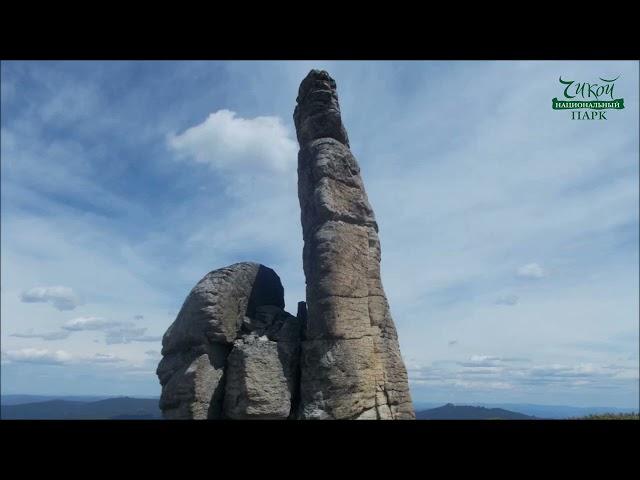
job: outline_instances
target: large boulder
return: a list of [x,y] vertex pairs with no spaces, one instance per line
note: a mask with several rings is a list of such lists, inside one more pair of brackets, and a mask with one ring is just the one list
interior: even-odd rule
[[[266,359],[273,373],[279,371],[284,376],[288,394],[272,397],[276,404],[264,409],[259,418],[280,418],[285,410],[289,414],[297,385],[292,385],[298,367],[299,323],[296,318],[284,311],[284,294],[280,279],[274,271],[258,263],[242,262],[210,272],[191,290],[175,320],[163,337],[162,359],[156,371],[163,389],[159,403],[165,419],[213,419],[226,417],[239,418],[238,408],[224,408],[228,383],[231,393],[239,389],[238,378],[248,372],[254,372],[263,352],[249,347],[256,335],[269,335],[277,354]],[[275,374],[260,378],[265,382],[277,382],[281,379]],[[277,355],[281,351],[294,353],[290,355]],[[246,401],[251,402],[253,398],[247,397]],[[229,398],[235,400],[230,392]]]
[[215,343],[232,344],[238,333],[245,317],[254,316],[256,307],[262,305],[271,305],[284,308],[284,290],[278,276],[272,269],[254,262],[242,262],[210,272],[196,284],[187,297],[176,319],[163,336],[162,345],[162,355],[190,348],[197,345],[203,345]]

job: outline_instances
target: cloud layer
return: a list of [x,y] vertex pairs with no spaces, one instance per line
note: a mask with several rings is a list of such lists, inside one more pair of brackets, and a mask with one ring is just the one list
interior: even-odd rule
[[60,340],[68,338],[71,332],[67,331],[58,331],[46,333],[33,333],[32,331],[27,333],[13,333],[9,336],[20,338],[33,339],[41,339],[47,341],[56,340]]
[[440,361],[427,366],[413,365],[409,367],[410,380],[416,390],[431,390],[433,396],[441,396],[443,391],[448,391],[451,399],[457,391],[456,398],[467,398],[467,402],[476,395],[499,390],[515,401],[528,401],[546,403],[540,400],[546,395],[562,394],[577,397],[585,391],[594,390],[605,391],[610,390],[619,391],[633,387],[639,379],[637,366],[630,364],[602,364],[588,363],[566,364],[536,364],[527,359],[509,358],[485,355],[475,355],[462,362]]
[[69,362],[73,358],[69,353],[62,350],[51,351],[46,349],[26,348],[24,349],[4,351],[3,350],[2,355],[3,360],[8,362],[41,364],[54,365],[61,365]]
[[49,365],[62,365],[79,364],[83,365],[94,364],[112,364],[122,362],[124,360],[111,354],[97,353],[87,357],[75,356],[63,350],[56,350],[29,348],[25,349],[2,351],[2,359],[4,363],[32,364]]
[[79,304],[79,300],[74,292],[71,288],[62,286],[49,286],[45,287],[35,287],[21,293],[21,298],[22,302],[29,303],[50,303],[57,309],[63,311],[75,309]]
[[101,330],[105,330],[122,326],[123,322],[108,320],[98,317],[79,317],[68,321],[61,327],[65,330],[74,331]]

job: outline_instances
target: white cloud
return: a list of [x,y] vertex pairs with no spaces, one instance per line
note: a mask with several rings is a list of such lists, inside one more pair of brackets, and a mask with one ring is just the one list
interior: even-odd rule
[[56,365],[68,363],[73,358],[70,354],[62,350],[51,351],[46,349],[26,348],[27,349],[11,350],[2,353],[2,359],[7,362],[16,363],[52,364]]
[[484,362],[490,360],[497,360],[500,358],[499,357],[484,355],[474,355],[469,359],[473,362]]
[[223,109],[210,114],[204,122],[189,128],[181,134],[168,136],[168,145],[183,158],[188,158],[200,163],[204,163],[225,171],[236,171],[246,169],[257,169],[282,173],[294,170],[298,148],[296,141],[291,138],[290,133],[278,116],[261,116],[249,119],[238,117],[235,112]]
[[513,385],[507,382],[485,381],[463,380],[452,380],[452,386],[473,390],[475,389],[494,390],[505,390],[512,389]]
[[111,354],[100,353],[96,353],[92,355],[85,355],[75,356],[64,350],[53,350],[34,348],[26,348],[24,349],[10,350],[2,352],[2,357],[3,363],[26,363],[46,365],[69,365],[73,364],[77,365],[88,364],[111,364],[124,362],[124,359]]
[[74,310],[80,303],[78,297],[70,287],[58,286],[47,286],[43,287],[36,287],[26,291],[22,292],[21,297],[22,302],[27,303],[51,303],[57,310]]
[[160,342],[162,338],[161,336],[157,336],[145,335],[147,328],[136,328],[132,326],[126,326],[128,327],[119,328],[107,331],[105,335],[105,342],[108,344],[127,344],[133,342]]
[[16,333],[9,335],[17,338],[26,338],[30,339],[37,338],[44,340],[59,340],[68,338],[71,333],[70,331],[60,331],[45,333],[35,333],[32,331],[25,333]]
[[61,327],[64,329],[70,331],[104,330],[117,327],[124,324],[121,322],[109,320],[99,317],[78,317],[67,322]]
[[520,267],[517,271],[518,276],[525,278],[541,278],[545,276],[545,272],[539,264],[535,263],[530,263]]
[[500,357],[484,355],[472,355],[468,362],[460,362],[461,366],[474,368],[481,367],[497,367],[501,365],[502,361]]
[[161,341],[161,336],[144,335],[148,328],[142,327],[138,327],[132,322],[126,321],[126,322],[110,320],[99,317],[79,317],[66,322],[62,327],[63,329],[71,332],[88,331],[102,331],[105,335],[105,343],[110,344],[127,344],[133,342],[157,342]]
[[84,360],[90,363],[118,363],[123,361],[123,359],[113,355],[109,354],[96,353],[93,357],[89,357]]
[[496,356],[484,355],[472,355],[467,362],[459,362],[459,365],[472,368],[485,367],[491,368],[494,367],[503,367],[513,363],[528,362],[528,360],[523,358],[509,358]]

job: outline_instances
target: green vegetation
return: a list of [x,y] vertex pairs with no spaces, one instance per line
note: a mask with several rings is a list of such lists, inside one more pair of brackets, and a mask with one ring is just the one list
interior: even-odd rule
[[640,420],[639,413],[635,412],[630,413],[614,413],[594,414],[583,417],[579,417],[575,419],[582,420]]

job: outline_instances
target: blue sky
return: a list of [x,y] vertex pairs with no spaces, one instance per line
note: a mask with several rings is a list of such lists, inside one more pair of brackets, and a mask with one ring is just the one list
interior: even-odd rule
[[[2,210],[1,289],[2,393],[160,395],[154,371],[159,359],[160,340],[192,286],[210,270],[248,259],[273,267],[283,280],[288,311],[304,298],[301,231],[296,186],[296,144],[292,118],[299,82],[311,68],[325,68],[336,80],[345,123],[380,227],[383,279],[408,369],[414,400],[429,402],[513,402],[631,407],[638,406],[638,164],[638,62],[308,62],[2,62],[1,179]],[[559,77],[591,82],[620,75],[615,94],[625,99],[625,110],[609,111],[606,121],[572,121],[569,112],[551,110],[551,99],[563,95]]]

